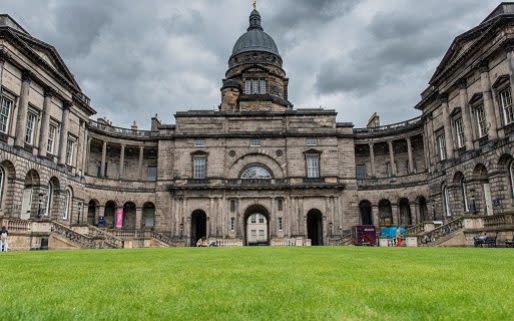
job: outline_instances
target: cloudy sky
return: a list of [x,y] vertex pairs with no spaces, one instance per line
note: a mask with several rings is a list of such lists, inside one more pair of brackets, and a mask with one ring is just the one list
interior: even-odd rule
[[[116,125],[126,127],[134,120],[147,129],[151,118],[156,112],[163,123],[174,123],[173,114],[177,111],[191,109],[216,109],[220,102],[220,88],[232,47],[237,39],[247,29],[251,0],[87,0],[2,0],[2,10],[11,15],[34,36],[55,46],[92,102],[98,117],[108,117]],[[365,125],[370,114],[376,111],[380,114],[382,124],[394,122],[417,116],[417,111],[413,109],[434,70],[455,36],[479,24],[499,2],[479,0],[435,0],[425,1],[401,0],[258,0],[258,7],[263,17],[264,28],[276,41],[284,61],[284,67],[290,79],[290,99],[296,108],[321,107],[338,110],[338,121],[351,121],[358,127]]]

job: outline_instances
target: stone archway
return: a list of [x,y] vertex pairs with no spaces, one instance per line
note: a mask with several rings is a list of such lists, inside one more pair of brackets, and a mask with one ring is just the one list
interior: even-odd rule
[[361,224],[364,225],[373,225],[372,208],[371,202],[368,201],[368,200],[364,200],[359,203],[359,208],[361,219]]
[[96,221],[97,214],[99,205],[99,202],[98,201],[93,199],[94,200],[90,200],[90,201],[88,204],[87,221],[89,225],[95,225]]
[[190,241],[192,247],[196,247],[197,241],[203,238],[206,238],[207,234],[207,217],[206,213],[202,210],[194,210],[191,215],[191,226]]
[[419,196],[418,198],[418,202],[419,212],[420,218],[419,218],[421,223],[423,223],[429,220],[429,216],[427,202],[425,197],[423,196]]
[[155,224],[155,206],[152,202],[148,202],[143,205],[142,212],[142,228],[146,229],[150,229],[154,228]]
[[307,236],[311,241],[311,245],[315,246],[319,246],[323,245],[323,217],[321,212],[317,209],[311,209],[307,215]]
[[268,210],[264,206],[258,205],[251,205],[245,212],[244,228],[245,234],[245,245],[270,245],[270,233],[269,224],[270,218]]
[[123,207],[123,219],[122,228],[126,230],[135,230],[136,228],[136,205],[132,202],[126,202]]
[[400,220],[399,225],[402,226],[408,226],[412,225],[412,216],[409,199],[405,198],[401,198],[399,201]]
[[380,200],[378,205],[379,209],[379,215],[380,225],[383,226],[388,226],[393,225],[393,219],[391,202],[390,201],[386,199],[381,199],[383,200]]
[[29,219],[32,217],[37,215],[38,207],[39,202],[39,198],[40,178],[39,174],[36,170],[32,169],[27,174],[25,178],[25,182],[23,191],[22,196],[22,201],[20,215],[20,219]]
[[104,214],[105,227],[110,228],[114,228],[115,226],[115,217],[116,213],[117,205],[114,201],[109,201],[105,203]]

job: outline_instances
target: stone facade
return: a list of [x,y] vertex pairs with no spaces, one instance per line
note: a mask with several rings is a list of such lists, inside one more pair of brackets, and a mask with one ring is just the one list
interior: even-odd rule
[[[221,103],[218,111],[188,111],[175,113],[175,124],[163,124],[153,117],[151,130],[117,128],[105,119],[92,120],[95,111],[54,48],[30,35],[8,16],[0,16],[0,69],[2,108],[0,118],[1,216],[16,223],[50,221],[70,227],[99,225],[109,233],[154,231],[180,245],[195,245],[201,237],[226,245],[248,244],[248,218],[254,214],[265,216],[265,243],[275,245],[340,244],[353,226],[364,224],[380,226],[398,225],[415,226],[427,221],[449,222],[462,216],[496,215],[512,211],[514,204],[514,118],[511,95],[514,82],[513,16],[503,3],[480,25],[455,39],[416,106],[421,113],[420,117],[396,124],[380,126],[378,116],[374,114],[367,128],[356,128],[350,123],[338,123],[334,110],[314,109],[294,109],[288,98],[288,80],[274,42],[263,30],[258,12],[252,11],[250,29],[236,44],[221,90]],[[124,214],[116,232],[116,214],[121,208]]]

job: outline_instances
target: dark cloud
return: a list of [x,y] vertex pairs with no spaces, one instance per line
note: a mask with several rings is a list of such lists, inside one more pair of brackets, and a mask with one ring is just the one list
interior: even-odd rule
[[[72,0],[34,1],[2,0],[2,9],[13,16],[33,35],[57,47],[100,116],[108,116],[118,126],[128,126],[134,119],[145,127],[149,126],[150,117],[157,113],[164,122],[171,123],[174,112],[186,109],[213,109],[220,103],[219,89],[233,45],[239,36],[246,31],[251,2],[236,0],[213,1],[207,0],[154,0],[136,1]],[[433,71],[454,37],[478,24],[497,4],[479,0],[429,1],[394,0],[390,1],[359,0],[260,0],[258,5],[263,17],[264,28],[277,41],[290,81],[290,99],[298,108],[322,106],[338,110],[340,121],[352,121],[362,126],[373,111],[380,112],[383,122],[392,122],[417,115],[413,108]]]

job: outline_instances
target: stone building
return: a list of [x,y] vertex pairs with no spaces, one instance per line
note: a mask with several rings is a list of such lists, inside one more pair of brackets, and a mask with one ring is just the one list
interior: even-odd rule
[[[54,47],[32,36],[8,15],[0,15],[0,216],[11,232],[15,249],[48,246],[95,247],[193,245],[202,237],[221,245],[269,244],[274,245],[334,245],[346,243],[352,227],[357,225],[408,226],[411,235],[428,244],[459,234],[457,242],[467,244],[472,236],[483,231],[494,231],[503,239],[512,237],[514,190],[514,114],[512,102],[512,85],[514,81],[514,4],[502,3],[479,25],[454,40],[415,107],[421,112],[419,117],[396,124],[381,126],[378,114],[373,114],[366,128],[354,128],[353,124],[337,122],[335,110],[317,109],[296,109],[288,98],[288,80],[278,48],[272,37],[264,31],[259,11],[251,11],[249,28],[237,41],[228,62],[228,69],[222,82],[220,103],[217,111],[194,110],[175,113],[175,124],[164,124],[154,116],[150,130],[115,127],[106,119],[92,120],[95,111]],[[443,225],[434,230],[434,221]]]

